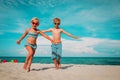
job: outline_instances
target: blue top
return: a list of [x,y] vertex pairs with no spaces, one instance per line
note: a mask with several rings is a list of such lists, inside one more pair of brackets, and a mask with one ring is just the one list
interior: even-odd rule
[[28,32],[28,36],[30,37],[37,38],[38,36],[39,35],[35,32],[31,33],[33,32]]

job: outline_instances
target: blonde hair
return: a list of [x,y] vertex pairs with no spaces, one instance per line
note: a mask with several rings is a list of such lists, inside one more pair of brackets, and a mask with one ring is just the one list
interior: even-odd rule
[[31,19],[31,22],[33,22],[33,20],[38,20],[38,25],[39,23],[39,19],[36,17],[35,17]]
[[54,18],[53,21],[57,21],[56,20],[60,22],[60,18]]

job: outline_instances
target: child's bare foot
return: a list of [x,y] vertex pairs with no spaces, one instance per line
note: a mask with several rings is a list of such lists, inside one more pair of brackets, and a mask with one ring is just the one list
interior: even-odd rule
[[27,72],[30,72],[30,67],[28,67]]
[[54,59],[55,69],[58,69],[57,61],[58,60]]
[[61,66],[61,64],[58,64],[58,68],[62,67]]
[[58,63],[55,67],[57,71],[59,68]]
[[57,70],[60,68],[56,67],[54,68]]
[[59,60],[57,65],[59,69],[61,66],[60,61]]
[[27,64],[25,62],[23,68],[25,71],[27,68]]

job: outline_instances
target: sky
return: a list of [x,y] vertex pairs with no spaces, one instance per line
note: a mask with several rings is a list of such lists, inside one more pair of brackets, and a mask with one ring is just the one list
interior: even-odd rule
[[[0,57],[3,56],[15,56],[22,57],[27,55],[28,54],[24,46],[24,45],[26,41],[27,37],[22,41],[20,45],[17,45],[16,42],[19,39],[26,29],[26,28],[30,28],[31,26],[30,22],[33,17],[38,17],[40,20],[40,24],[38,28],[38,29],[43,30],[49,29],[54,27],[53,20],[56,16],[57,17],[61,19],[61,23],[60,28],[61,28],[70,33],[76,36],[80,36],[80,40],[76,40],[71,38],[64,34],[62,34],[62,42],[63,48],[62,55],[64,57],[120,57],[120,0],[0,0]],[[35,55],[37,57],[50,57],[51,55],[51,45],[50,41],[49,41],[40,35],[39,36],[37,40],[37,44],[38,46]],[[50,33],[46,33],[46,34],[52,38],[52,34]]]

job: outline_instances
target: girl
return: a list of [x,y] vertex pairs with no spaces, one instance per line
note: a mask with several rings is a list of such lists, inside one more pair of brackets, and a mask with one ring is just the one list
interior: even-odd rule
[[21,44],[20,43],[24,38],[27,34],[28,36],[27,41],[25,45],[27,52],[28,50],[28,56],[27,54],[26,60],[23,67],[26,71],[27,70],[28,73],[30,70],[30,68],[32,61],[34,55],[37,47],[36,42],[38,34],[40,34],[44,37],[51,41],[53,44],[53,40],[42,32],[43,31],[38,30],[37,28],[39,24],[39,19],[37,18],[33,18],[31,21],[31,23],[32,27],[28,29],[26,29],[26,30],[19,40],[17,40],[17,44]]

